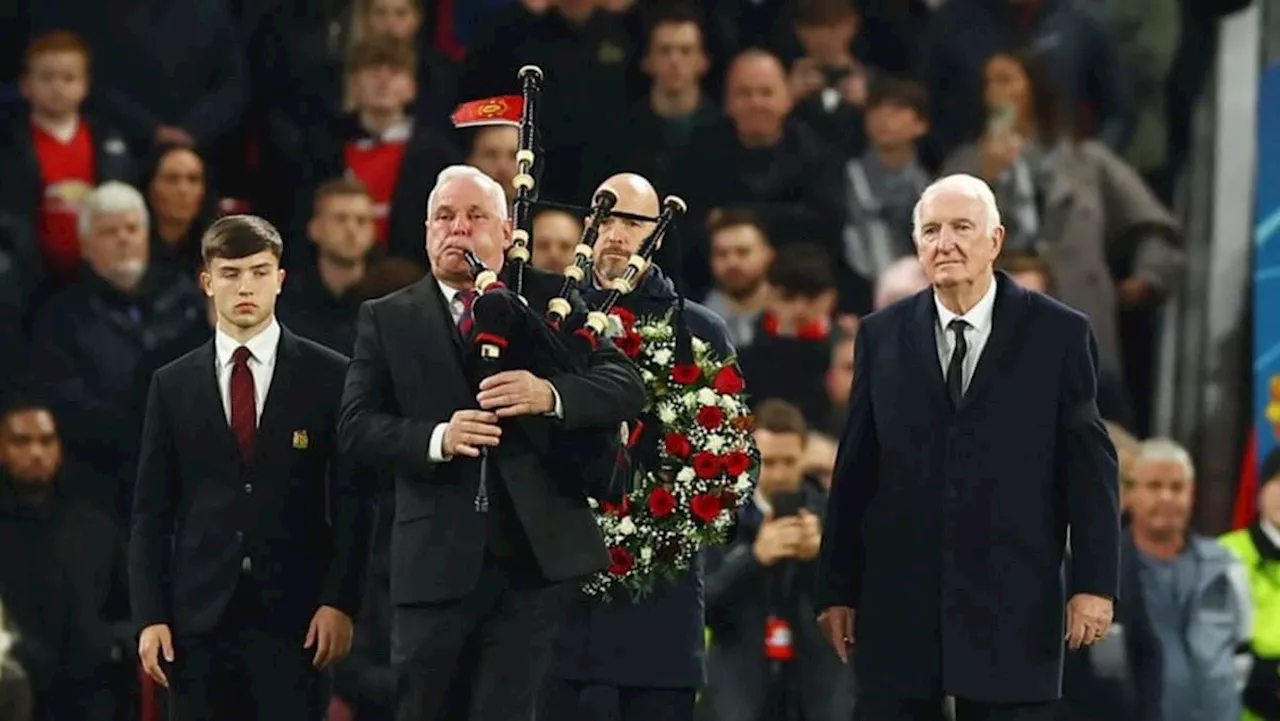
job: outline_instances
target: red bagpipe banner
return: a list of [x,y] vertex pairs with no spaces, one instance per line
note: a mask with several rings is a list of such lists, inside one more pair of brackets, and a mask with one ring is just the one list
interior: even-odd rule
[[1258,490],[1258,477],[1257,432],[1252,430],[1248,441],[1242,465],[1233,514],[1232,529],[1237,530],[1248,526],[1254,522],[1256,511],[1256,501]]
[[508,95],[474,100],[458,105],[451,117],[454,128],[462,128],[499,125],[518,126],[523,112],[524,98],[519,95]]

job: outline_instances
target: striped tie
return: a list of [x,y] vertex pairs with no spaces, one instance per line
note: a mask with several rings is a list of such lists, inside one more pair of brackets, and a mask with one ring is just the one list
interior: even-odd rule
[[459,292],[456,297],[461,301],[462,309],[458,322],[458,329],[465,341],[470,339],[474,323],[474,319],[472,313],[472,308],[475,300],[478,296],[478,291],[472,289]]

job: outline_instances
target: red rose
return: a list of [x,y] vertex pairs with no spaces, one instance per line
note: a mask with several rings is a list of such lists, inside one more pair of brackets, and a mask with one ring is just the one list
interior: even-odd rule
[[676,501],[674,497],[665,487],[659,486],[650,493],[648,500],[648,507],[652,516],[656,518],[662,518],[670,514],[674,509],[676,505]]
[[712,388],[717,392],[723,394],[736,394],[741,393],[744,389],[745,384],[735,365],[726,365],[719,370],[712,382]]
[[739,501],[738,494],[731,490],[724,490],[719,495],[719,499],[722,507],[731,510],[736,509]]
[[634,565],[634,557],[627,549],[620,547],[614,547],[609,550],[610,563],[608,569],[609,573],[616,575],[623,575],[630,571]]
[[713,430],[720,426],[724,420],[724,412],[717,406],[703,406],[698,411],[696,415],[696,421],[699,425],[708,430]]
[[722,509],[722,504],[718,495],[708,494],[698,494],[691,501],[690,507],[694,517],[703,522],[708,524],[714,521]]
[[625,308],[616,306],[610,310],[610,314],[617,316],[619,320],[625,329],[630,330],[634,325],[636,321],[636,317],[632,312]]
[[664,439],[664,445],[666,453],[673,457],[682,459],[687,458],[692,451],[692,447],[690,442],[683,434],[677,433],[667,433]]
[[636,358],[640,353],[642,345],[642,340],[639,334],[633,330],[627,330],[624,335],[613,340],[615,344],[627,357]]
[[716,454],[708,452],[700,452],[693,457],[693,466],[695,473],[699,478],[708,479],[713,478],[719,474],[721,469],[721,460]]
[[734,451],[727,454],[722,457],[722,462],[728,475],[735,477],[747,471],[750,465],[750,458],[748,454],[740,451]]
[[672,369],[671,376],[674,382],[683,385],[690,385],[697,381],[701,376],[701,368],[695,364],[675,364]]
[[601,502],[601,506],[604,512],[615,517],[623,517],[629,514],[629,497],[624,495],[620,504],[616,504],[608,501]]

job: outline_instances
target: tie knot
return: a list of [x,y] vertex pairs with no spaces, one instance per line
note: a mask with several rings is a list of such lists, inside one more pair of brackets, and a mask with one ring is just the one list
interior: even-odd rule
[[461,304],[464,309],[469,309],[480,293],[474,289],[469,289],[464,291],[460,291],[457,296]]
[[234,365],[241,366],[245,366],[252,354],[251,353],[247,346],[240,346],[233,352],[232,359]]
[[948,329],[954,334],[958,336],[962,336],[964,332],[970,325],[965,319],[957,318],[949,322]]

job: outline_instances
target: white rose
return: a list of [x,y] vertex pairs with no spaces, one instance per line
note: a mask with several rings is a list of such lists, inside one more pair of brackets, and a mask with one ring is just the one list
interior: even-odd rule
[[719,398],[715,391],[709,388],[703,388],[698,390],[696,395],[698,403],[705,406],[712,406],[717,405]]
[[666,366],[670,364],[672,359],[673,354],[671,350],[663,348],[654,352],[652,358],[654,363],[660,366]]
[[653,556],[653,550],[649,547],[643,547],[640,551],[640,560],[644,563],[649,563]]
[[706,449],[714,453],[718,453],[725,447],[725,439],[718,435],[712,435],[708,437],[706,444]]
[[738,412],[738,400],[735,396],[726,394],[721,396],[719,402],[720,407],[728,413],[735,414]]
[[665,425],[669,425],[675,422],[677,418],[677,411],[668,403],[664,403],[659,406],[658,411],[659,420]]
[[635,532],[636,528],[634,523],[630,517],[625,517],[619,522],[617,532],[625,537]]
[[750,490],[752,485],[749,473],[743,473],[738,476],[734,486],[735,490],[741,493]]
[[707,346],[706,342],[699,338],[693,337],[691,340],[691,346],[694,351],[698,353],[702,353],[706,351],[708,346]]
[[651,384],[656,379],[653,373],[647,369],[641,369],[642,380],[647,384]]
[[688,483],[693,481],[696,477],[694,470],[690,467],[686,466],[679,471],[676,476],[676,480],[683,483]]
[[588,497],[587,501],[591,509],[598,509],[598,503],[596,499]]
[[700,405],[696,396],[696,395],[691,394],[689,395],[685,395],[682,399],[682,404],[687,408],[691,409]]

